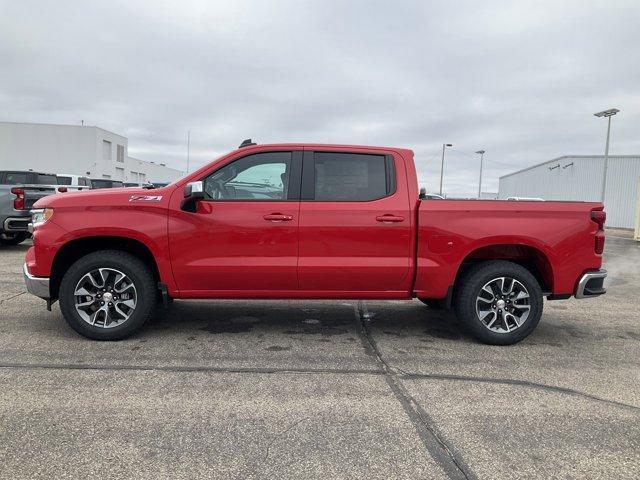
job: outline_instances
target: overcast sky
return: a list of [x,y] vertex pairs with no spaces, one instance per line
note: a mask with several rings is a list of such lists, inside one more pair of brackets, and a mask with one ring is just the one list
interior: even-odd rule
[[498,176],[564,154],[599,154],[603,152],[607,122],[591,114],[612,106],[622,110],[613,121],[611,154],[640,154],[640,4],[639,0],[573,1],[317,1],[58,1],[0,0],[0,120],[95,125],[129,137],[129,155],[186,170],[186,132],[191,129],[191,167],[199,166],[250,137],[261,143],[290,141],[403,146],[415,150],[421,184],[437,192],[442,142],[455,144],[446,155],[444,192],[461,195],[477,191],[479,161],[473,151],[485,149],[484,191],[497,191]]

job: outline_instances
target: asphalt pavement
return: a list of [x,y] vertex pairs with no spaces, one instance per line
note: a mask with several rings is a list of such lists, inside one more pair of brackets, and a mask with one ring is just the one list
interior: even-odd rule
[[66,325],[56,304],[49,313],[44,302],[25,293],[20,267],[28,245],[0,249],[0,479],[67,478],[257,478],[388,479],[639,478],[640,473],[640,246],[623,234],[612,234],[607,240],[605,267],[609,269],[608,294],[597,299],[545,302],[545,313],[537,330],[522,343],[508,347],[484,346],[471,339],[450,313],[430,309],[419,302],[297,301],[176,301],[168,312],[159,312],[143,330],[130,339],[117,342],[94,342],[80,337]]

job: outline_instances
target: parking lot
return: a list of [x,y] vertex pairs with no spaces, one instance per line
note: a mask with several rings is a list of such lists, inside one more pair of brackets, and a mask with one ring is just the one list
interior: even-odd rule
[[429,309],[419,302],[295,301],[176,301],[170,311],[158,315],[141,333],[125,341],[111,343],[87,341],[68,328],[56,305],[47,313],[44,302],[25,293],[20,267],[28,245],[1,248],[0,257],[0,478],[294,478],[638,478],[640,462],[640,247],[620,232],[607,239],[608,295],[595,299],[545,303],[545,313],[537,330],[522,343],[508,348],[477,344],[461,329],[451,314]]

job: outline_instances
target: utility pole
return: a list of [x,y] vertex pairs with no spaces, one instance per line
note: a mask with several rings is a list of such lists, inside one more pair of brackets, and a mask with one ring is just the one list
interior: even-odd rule
[[608,166],[609,146],[610,135],[611,121],[611,117],[618,113],[621,110],[614,108],[593,114],[598,117],[604,117],[608,119],[607,131],[605,149],[605,153],[603,169],[603,175],[601,189],[601,193],[600,198],[603,203],[605,199]]
[[452,147],[453,145],[451,144],[443,143],[442,150],[441,170],[440,175],[440,180],[439,195],[442,195],[443,179],[444,160],[445,154],[445,148],[448,147]]
[[188,130],[187,149],[187,172],[185,173],[189,173],[190,152],[190,130]]
[[478,199],[482,198],[481,197],[482,180],[483,164],[483,156],[485,152],[485,150],[480,150],[475,152],[476,154],[480,154],[481,157],[480,162],[479,186],[478,189]]

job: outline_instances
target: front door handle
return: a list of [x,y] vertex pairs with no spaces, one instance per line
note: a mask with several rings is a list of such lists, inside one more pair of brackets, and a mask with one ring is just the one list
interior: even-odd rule
[[290,221],[294,218],[293,217],[292,215],[286,215],[278,213],[271,213],[273,214],[263,215],[265,216],[263,218],[267,221],[277,222],[284,221]]
[[376,221],[384,223],[396,223],[404,221],[404,217],[400,216],[395,216],[390,214],[386,214],[384,215],[378,216],[376,217]]

